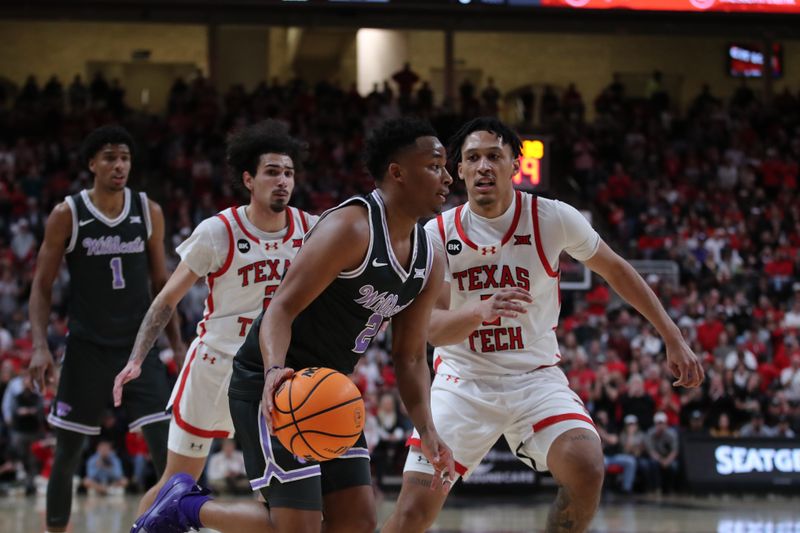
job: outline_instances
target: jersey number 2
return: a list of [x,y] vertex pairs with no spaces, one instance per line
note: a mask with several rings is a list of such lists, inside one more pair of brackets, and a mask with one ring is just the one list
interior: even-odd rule
[[377,313],[373,313],[368,319],[364,328],[356,339],[354,347],[352,351],[358,354],[362,354],[365,352],[374,336],[378,333],[380,327],[383,322],[383,316]]
[[265,287],[265,296],[263,300],[263,308],[262,306],[263,311],[266,311],[270,304],[274,294],[279,286],[275,285],[270,285]]
[[112,288],[116,290],[125,288],[125,280],[123,274],[122,261],[121,257],[113,257],[110,261],[110,267],[112,271]]

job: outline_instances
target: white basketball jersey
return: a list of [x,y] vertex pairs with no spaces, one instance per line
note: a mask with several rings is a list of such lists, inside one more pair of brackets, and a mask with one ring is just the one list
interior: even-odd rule
[[[558,364],[561,357],[555,332],[561,307],[558,264],[561,248],[546,255],[542,242],[539,211],[543,209],[553,212],[566,204],[515,191],[514,213],[511,223],[500,242],[477,243],[468,235],[463,223],[466,204],[447,211],[428,223],[437,225],[438,235],[444,245],[450,276],[450,308],[454,309],[473,302],[487,299],[499,289],[516,286],[529,291],[533,299],[526,312],[515,318],[502,317],[490,322],[485,322],[465,340],[459,344],[435,348],[434,369],[439,373],[466,378],[525,373],[539,368]],[[551,232],[562,228],[547,227]]]
[[283,276],[300,248],[312,217],[298,209],[287,207],[289,225],[284,237],[276,240],[261,240],[247,229],[242,220],[243,208],[228,208],[217,215],[225,224],[228,234],[228,252],[222,267],[206,276],[208,291],[203,319],[198,323],[197,333],[203,343],[216,350],[225,354],[235,355],[255,319],[261,311],[267,307]]

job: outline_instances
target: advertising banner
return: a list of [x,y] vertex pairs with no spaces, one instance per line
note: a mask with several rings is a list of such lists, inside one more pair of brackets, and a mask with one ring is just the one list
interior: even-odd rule
[[707,437],[688,437],[683,440],[684,471],[688,486],[691,490],[713,488],[729,491],[770,490],[787,490],[800,491],[800,439],[754,438],[741,438],[723,439]]

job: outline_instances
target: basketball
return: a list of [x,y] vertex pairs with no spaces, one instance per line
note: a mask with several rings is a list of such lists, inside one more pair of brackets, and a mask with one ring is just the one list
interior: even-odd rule
[[296,456],[307,460],[322,461],[333,459],[345,453],[357,441],[363,429],[365,420],[365,407],[360,392],[354,383],[345,375],[329,368],[313,368],[299,370],[279,387],[274,396],[273,421],[274,434],[287,449]]

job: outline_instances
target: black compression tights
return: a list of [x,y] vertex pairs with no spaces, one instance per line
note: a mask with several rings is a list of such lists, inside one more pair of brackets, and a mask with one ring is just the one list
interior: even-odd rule
[[142,427],[142,432],[147,444],[157,473],[157,477],[160,478],[164,470],[166,463],[169,426],[169,420],[146,425]]
[[[62,529],[66,527],[70,518],[72,498],[72,480],[78,468],[87,436],[76,432],[60,429],[56,429],[57,441],[54,458],[47,490],[47,497],[46,520],[48,528]],[[142,428],[143,435],[147,443],[159,478],[166,464],[167,443],[169,422],[163,421],[158,423],[148,424]]]
[[47,490],[46,520],[48,528],[55,528],[62,529],[66,527],[69,521],[72,499],[72,480],[77,470],[87,436],[83,434],[63,429],[56,429],[57,442]]

